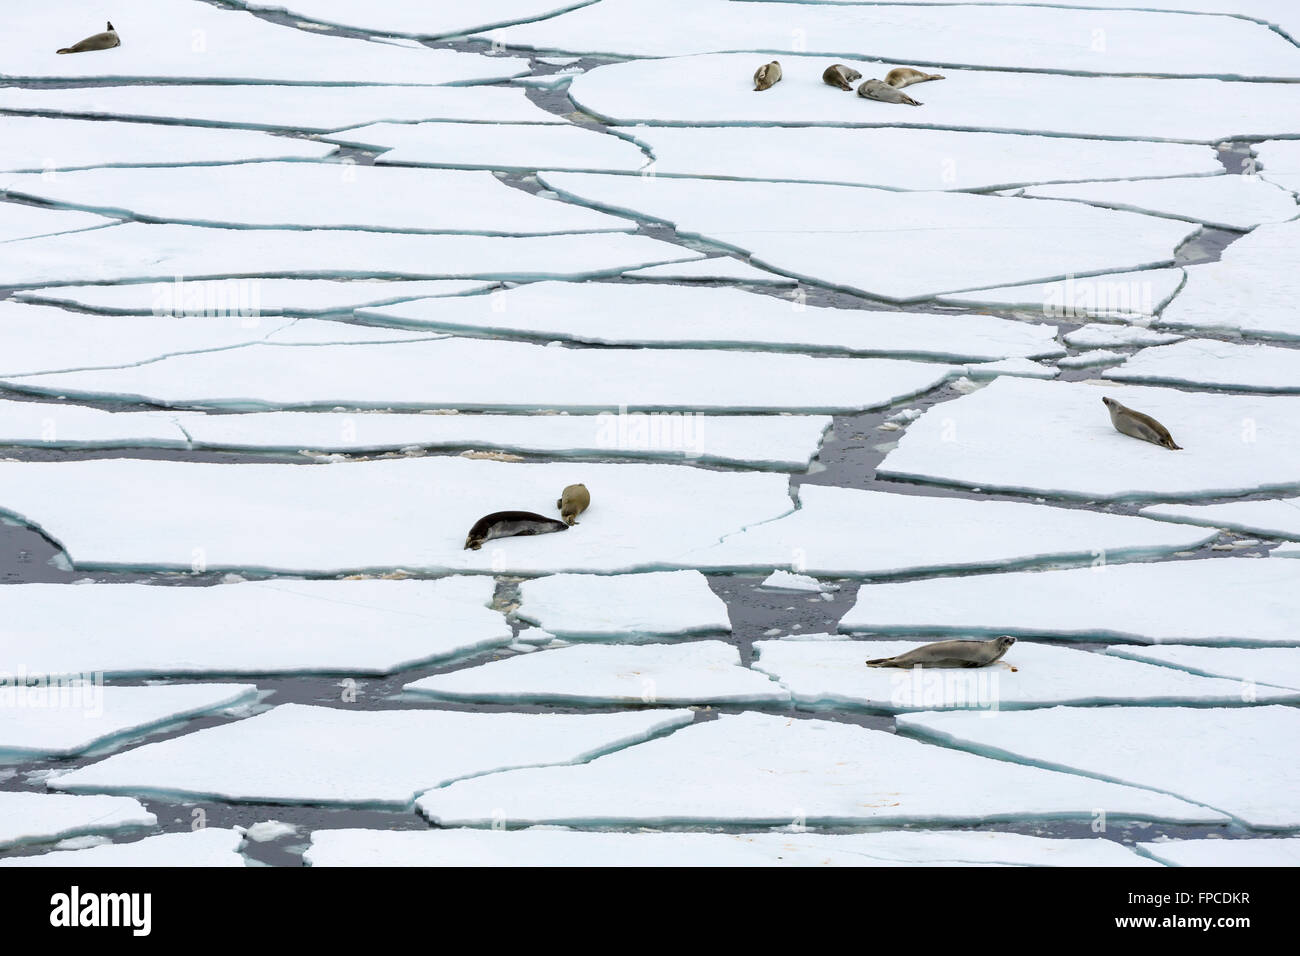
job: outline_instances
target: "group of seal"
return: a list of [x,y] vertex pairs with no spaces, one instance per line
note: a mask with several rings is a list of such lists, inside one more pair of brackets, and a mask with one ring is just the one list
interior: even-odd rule
[[[911,68],[902,67],[890,70],[883,81],[875,78],[867,80],[857,87],[857,94],[862,97],[888,103],[916,106],[923,105],[900,91],[905,87],[916,83],[945,79],[942,75],[930,74]],[[848,91],[853,89],[853,83],[862,78],[861,73],[843,64],[838,63],[827,67],[822,76],[824,83]],[[768,90],[783,78],[780,62],[774,60],[759,67],[754,76],[754,91]]]
[[71,46],[57,50],[56,54],[66,54],[106,50],[120,46],[120,39],[112,24],[108,21],[106,31],[88,37]]
[[1103,397],[1102,401],[1108,409],[1111,421],[1115,429],[1123,434],[1159,445],[1172,450],[1183,450],[1175,442],[1167,428],[1146,414],[1130,409],[1112,398]]
[[506,511],[489,514],[475,522],[469,532],[464,546],[466,550],[478,550],[488,540],[513,536],[526,536],[566,531],[576,523],[576,517],[590,506],[590,495],[584,484],[566,486],[557,502],[562,521],[531,512],[521,511]]
[[869,660],[865,663],[870,667],[884,667],[911,668],[915,667],[960,668],[985,667],[1000,659],[1016,641],[1015,637],[1003,636],[989,641],[967,640],[949,640],[930,643],[893,657]]

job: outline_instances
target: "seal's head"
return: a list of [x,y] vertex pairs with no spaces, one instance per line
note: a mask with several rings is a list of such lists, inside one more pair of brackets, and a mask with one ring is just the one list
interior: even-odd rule
[[1122,406],[1117,401],[1108,397],[1103,397],[1102,401],[1108,408],[1115,410]]
[[1002,651],[1004,653],[1016,642],[1016,638],[1011,636],[1003,636],[997,639],[997,645]]
[[481,535],[477,535],[472,532],[467,538],[464,548],[466,550],[480,550],[484,540]]

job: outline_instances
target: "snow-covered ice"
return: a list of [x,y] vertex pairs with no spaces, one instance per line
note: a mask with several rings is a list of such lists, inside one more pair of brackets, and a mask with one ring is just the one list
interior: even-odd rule
[[1137,647],[1125,645],[1114,645],[1106,649],[1106,653],[1114,656],[1164,665],[1194,673],[1277,687],[1300,689],[1300,648],[1219,648],[1185,645],[1167,645],[1151,647]]
[[545,341],[559,339],[599,344],[842,351],[856,354],[917,357],[954,361],[978,361],[1017,357],[1044,357],[1065,354],[1055,339],[1056,326],[1015,321],[984,315],[952,315],[815,307],[799,301],[727,288],[696,288],[667,285],[541,282],[528,284],[500,294],[433,298],[358,311],[359,319],[416,328],[521,335]]
[[995,831],[904,831],[834,834],[803,833],[595,832],[549,827],[538,827],[512,831],[470,828],[391,831],[356,829],[315,830],[303,860],[311,866],[674,866],[934,866],[977,865],[1136,866],[1154,863],[1107,839],[1052,839]]
[[[1196,145],[892,127],[861,129],[826,127],[718,127],[638,126],[627,131],[652,150],[654,175],[697,176],[871,186],[904,190],[989,190],[1040,183],[1135,178],[1154,174],[1226,177],[1211,148]],[[866,119],[855,111],[844,111],[845,121]]]
[[[893,300],[910,301],[974,288],[1062,278],[1070,274],[1138,269],[1172,263],[1174,250],[1198,228],[1171,220],[1068,203],[1037,201],[962,193],[896,191],[831,185],[706,180],[585,173],[541,173],[543,183],[562,194],[613,212],[631,211],[675,225],[679,235],[697,236],[749,254],[754,263],[814,282]],[[980,253],[972,256],[971,242],[977,234]],[[909,223],[906,231],[887,226],[898,222]]]
[[675,282],[722,281],[736,281],[755,284],[793,286],[797,284],[797,280],[751,266],[746,262],[732,257],[722,256],[681,263],[630,270],[624,273],[625,278]]
[[531,411],[541,408],[598,412],[623,408],[690,412],[773,411],[832,413],[882,407],[932,389],[958,370],[949,365],[880,358],[851,358],[721,350],[617,349],[562,349],[527,343],[448,337],[440,340],[292,348],[254,344],[245,348],[176,356],[150,364],[112,369],[94,369],[9,379],[11,385],[36,394],[76,395],[244,410],[322,407]]
[[1300,730],[1300,710],[1290,706],[1269,706],[1222,708],[1178,707],[1063,707],[1032,711],[1003,711],[993,718],[970,712],[908,714],[897,717],[899,731],[1007,760],[1062,770],[1170,794],[1229,815],[1251,827],[1263,829],[1291,829],[1300,825],[1300,810],[1293,799],[1300,782],[1300,765],[1294,760],[1294,742]]
[[[519,280],[614,275],[632,267],[701,258],[698,253],[640,235],[606,233],[519,237],[468,235],[427,235],[336,229],[223,229],[171,224],[127,223],[70,235],[49,236],[8,244],[0,261],[0,287],[134,280],[173,281],[177,275],[189,280],[211,277],[292,277],[497,278]],[[62,215],[85,217],[70,226],[58,211],[41,211],[54,231],[110,221],[90,214],[67,212]],[[0,203],[0,223],[7,204]]]
[[[756,641],[754,668],[771,676],[790,690],[797,704],[817,708],[845,707],[887,712],[948,709],[967,709],[991,711],[1071,704],[1241,704],[1245,697],[1241,682],[1209,678],[1080,650],[1018,641],[999,662],[984,668],[869,668],[864,661],[897,655],[923,645],[912,641],[810,640],[806,634],[795,640]],[[1257,687],[1251,700],[1300,702],[1300,692]]]
[[1036,283],[939,296],[938,301],[958,305],[1035,311],[1050,319],[1084,319],[1089,318],[1148,319],[1172,299],[1183,284],[1185,276],[1182,268],[1165,268],[1093,276],[1073,277],[1046,283]]
[[1172,535],[1164,530],[1177,526],[1140,518],[1014,502],[926,496],[804,484],[799,489],[800,508],[779,520],[755,523],[715,545],[678,556],[680,564],[734,571],[782,568],[824,576],[874,576],[1029,565],[1063,560],[1091,561],[1100,551],[1112,559],[1155,555],[1195,547],[1213,537],[1213,532],[1187,527]]
[[1024,191],[1024,196],[1082,201],[1092,205],[1162,215],[1232,230],[1247,231],[1260,224],[1282,222],[1300,216],[1300,209],[1293,195],[1258,177],[1241,175],[1222,175],[1185,178],[1149,179],[1125,182],[1079,182],[1063,185],[1032,186]]
[[1082,349],[1094,349],[1118,346],[1144,346],[1168,344],[1179,340],[1182,336],[1170,333],[1159,332],[1138,326],[1094,323],[1090,323],[1062,336],[1063,340],[1069,346]]
[[[0,754],[27,758],[72,756],[88,750],[122,742],[162,726],[250,701],[257,694],[255,685],[209,683],[142,686],[113,686],[86,678],[27,686],[10,672],[0,679]],[[23,664],[24,646],[6,659],[24,670],[19,677],[30,677]],[[6,634],[5,643],[13,642]]]
[[[523,582],[519,588],[520,604],[516,616],[566,640],[597,640],[615,637],[679,636],[731,630],[726,604],[711,590],[705,576],[694,569],[609,576],[560,574]],[[580,527],[592,510],[578,517]],[[598,494],[593,500],[593,510],[600,507]]]
[[[75,566],[237,571],[251,569],[330,573],[393,569],[534,574],[561,571],[610,572],[659,569],[691,563],[682,558],[745,526],[786,514],[791,508],[786,475],[714,471],[679,465],[624,463],[509,463],[453,456],[316,465],[252,464],[235,468],[225,464],[121,459],[56,462],[0,462],[0,509],[31,522],[64,548]],[[463,550],[468,529],[482,516],[506,509],[558,515],[555,503],[564,486],[581,481],[592,491],[593,503],[576,526],[563,533],[492,540],[479,551]],[[1151,525],[1151,536],[1184,542],[1201,530],[1143,519],[1086,516],[1093,519]]]
[[[0,202],[0,243],[16,243],[21,240],[52,236],[114,224],[117,220],[85,212],[51,209],[14,202]],[[5,250],[7,256],[13,252],[12,247]]]
[[1293,192],[1300,193],[1300,142],[1293,140],[1273,140],[1255,144],[1253,148],[1259,159],[1261,177]]
[[51,788],[84,792],[135,792],[265,803],[405,807],[422,791],[465,777],[524,766],[583,761],[692,721],[687,709],[584,715],[554,714],[466,713],[425,709],[367,711],[286,703],[262,714],[121,753],[49,779]]
[[251,10],[287,12],[294,16],[317,22],[379,34],[423,38],[455,36],[479,32],[487,28],[524,21],[547,18],[583,5],[593,0],[479,0],[469,7],[430,5],[424,0],[387,0],[383,3],[358,5],[354,0],[232,0],[233,5]]
[[[0,657],[10,669],[20,666],[28,677],[101,673],[111,677],[287,674],[304,673],[382,674],[507,644],[514,639],[502,615],[488,608],[495,583],[487,576],[460,576],[438,580],[276,581],[235,583],[204,587],[171,587],[143,584],[23,584],[0,588],[0,614],[8,623],[0,638]],[[137,688],[105,688],[105,693]]]
[[1178,343],[1145,349],[1133,355],[1121,366],[1103,373],[1106,378],[1120,381],[1161,383],[1276,393],[1300,393],[1300,350],[1258,343],[1237,343],[1206,339],[1189,339]]
[[555,822],[594,825],[730,824],[735,825],[820,825],[983,822],[1010,819],[1087,819],[1094,807],[1106,807],[1112,819],[1128,818],[1188,822],[1222,822],[1222,814],[1161,794],[978,757],[847,724],[746,712],[690,726],[665,737],[609,754],[581,766],[527,769],[462,780],[424,794],[416,803],[421,813],[438,826],[483,826],[504,818],[508,825]]
[[434,122],[421,124],[383,123],[345,130],[325,138],[330,142],[387,149],[374,160],[379,165],[401,165],[474,168],[496,170],[640,170],[650,159],[637,145],[620,137],[572,125],[461,123]]
[[[1224,140],[1293,135],[1300,94],[1294,83],[1243,83],[1206,79],[1160,79],[1148,77],[1072,76],[1057,72],[1031,73],[1013,71],[941,69],[946,81],[925,84],[914,91],[924,106],[909,109],[868,101],[827,86],[820,79],[828,60],[821,56],[780,55],[785,79],[766,96],[753,97],[752,74],[765,54],[725,53],[660,59],[641,59],[599,67],[576,78],[567,92],[582,110],[625,127],[640,123],[686,126],[749,125],[807,125],[946,128],[977,132],[1002,132],[1142,140],[1160,140],[1210,144]],[[839,59],[869,76],[909,61],[857,62],[851,57]],[[1053,41],[1041,47],[1055,55],[1060,47]],[[795,8],[803,28],[806,5]],[[592,9],[613,10],[607,0]],[[982,15],[986,8],[970,7],[971,14]],[[1153,166],[1147,175],[1159,175],[1163,170]],[[662,1],[652,2],[662,18]],[[1190,17],[1207,25],[1211,18]],[[752,48],[770,49],[770,42]],[[788,31],[779,42],[789,43]]]
[[1094,349],[1080,354],[1059,359],[1056,365],[1061,368],[1082,368],[1100,365],[1122,362],[1128,357],[1127,353],[1104,349]]
[[0,109],[13,112],[118,119],[141,119],[172,124],[228,126],[311,132],[329,132],[379,122],[457,121],[560,124],[566,121],[531,104],[523,90],[497,86],[316,86],[261,84],[237,85],[195,85],[165,84],[47,88],[0,87]]
[[0,401],[0,445],[60,448],[162,447],[183,448],[188,446],[185,434],[165,413],[114,413],[92,408],[61,403]]
[[[908,428],[897,448],[888,454],[876,473],[900,479],[1087,499],[1166,499],[1237,494],[1300,487],[1300,400],[1293,397],[1202,393],[1163,388],[1064,382],[1042,382],[1004,376],[980,391],[934,406]],[[1101,398],[1109,396],[1164,423],[1184,450],[1174,451],[1120,434],[1112,425]]]
[[1172,504],[1151,506],[1141,511],[1146,516],[1294,540],[1300,540],[1300,498],[1266,500],[1248,500],[1206,505],[1186,505]]
[[671,644],[629,645],[574,645],[503,659],[426,678],[404,685],[404,690],[444,700],[494,703],[636,705],[777,704],[790,701],[789,691],[764,675],[741,665],[738,647],[713,640]]
[[106,214],[129,214],[155,221],[198,225],[231,224],[261,227],[355,229],[512,236],[634,230],[633,222],[571,204],[545,200],[509,187],[484,170],[424,170],[341,163],[273,161],[206,166],[106,168],[64,172],[51,177],[41,172],[0,175],[0,190],[15,195]]
[[833,587],[829,588],[811,576],[796,574],[782,570],[776,570],[763,581],[759,586],[766,589],[790,591],[806,591],[818,593],[834,589]]
[[1158,861],[1171,866],[1214,867],[1300,867],[1300,837],[1277,838],[1180,840],[1137,844],[1139,849]]
[[247,865],[239,850],[245,839],[238,830],[213,827],[204,827],[197,830],[162,834],[127,843],[117,843],[72,850],[58,850],[44,854],[0,859],[0,866],[19,867],[241,867]]
[[157,818],[135,799],[117,796],[78,796],[22,791],[0,791],[0,849],[11,848],[16,845],[51,842],[84,834],[94,834],[151,827],[157,823]]
[[[1054,378],[1060,373],[1058,368],[1044,365],[1026,358],[1011,358],[998,361],[968,365],[964,373],[971,379],[979,380],[1005,375],[1044,379]],[[1062,364],[1068,360],[1062,357],[1057,364]]]
[[[1012,634],[1040,638],[1261,646],[1300,646],[1300,635],[1292,624],[1300,613],[1300,571],[1289,561],[1226,558],[1167,562],[1099,565],[1095,567],[988,575],[864,586],[858,593],[857,604],[844,615],[839,628],[848,631],[966,635]],[[1152,600],[1152,594],[1170,598]]]

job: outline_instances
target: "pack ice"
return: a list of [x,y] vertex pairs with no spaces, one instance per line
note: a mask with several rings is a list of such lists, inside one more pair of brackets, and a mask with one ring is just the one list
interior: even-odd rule
[[1178,343],[1145,349],[1129,357],[1123,366],[1103,372],[1104,377],[1120,381],[1165,383],[1275,393],[1300,393],[1300,350],[1256,343],[1244,344],[1207,339],[1189,339]]
[[359,6],[352,0],[233,0],[233,5],[250,10],[283,11],[308,20],[380,34],[425,38],[462,35],[505,24],[556,16],[592,0],[480,0],[468,9],[431,6],[422,0],[388,0],[381,4]]
[[259,715],[131,750],[52,778],[47,783],[55,789],[83,792],[138,792],[245,802],[405,808],[420,792],[463,777],[536,764],[577,762],[634,743],[692,720],[691,711],[676,710],[585,715],[553,714],[471,713],[415,709],[366,711],[285,703]]
[[1300,541],[1300,498],[1238,501],[1206,505],[1157,505],[1143,509],[1142,514],[1151,517]]
[[26,867],[243,867],[247,863],[238,851],[245,838],[235,829],[206,827],[197,830],[163,834],[128,843],[117,843],[72,850],[57,850],[43,854],[0,859],[0,866]]
[[[1164,388],[1035,381],[1003,376],[979,391],[933,407],[914,423],[877,469],[879,475],[906,480],[1088,499],[1165,499],[1235,495],[1300,486],[1300,400],[1292,398],[1190,392]],[[1184,450],[1174,451],[1121,434],[1113,428],[1102,397],[1111,397],[1164,423]]]
[[[21,661],[28,677],[100,673],[113,677],[284,674],[302,673],[383,674],[512,642],[511,630],[499,613],[488,609],[495,585],[489,576],[423,580],[304,581],[283,579],[199,587],[169,587],[145,584],[20,584],[0,589],[0,613],[9,624],[0,636],[0,660]],[[139,689],[108,687],[105,693]]]
[[1300,838],[1279,838],[1176,840],[1138,844],[1138,849],[1152,858],[1169,866],[1224,867],[1244,866],[1293,867],[1300,865]]
[[1079,182],[1062,185],[1030,186],[1023,194],[1029,197],[1073,200],[1093,205],[1172,217],[1243,232],[1263,223],[1278,223],[1295,218],[1300,212],[1293,195],[1256,176],[1234,175],[1146,179],[1133,182]]
[[[554,575],[523,582],[519,587],[520,604],[515,616],[568,640],[587,640],[620,637],[678,636],[730,630],[730,621],[725,603],[711,590],[705,576],[695,569],[609,576],[566,574]],[[587,519],[588,511],[579,518],[578,527]]]
[[[15,243],[21,240],[50,236],[105,226],[114,224],[117,220],[89,213],[67,210],[56,210],[9,201],[0,202],[0,243]],[[6,256],[14,250],[10,248],[5,250]]]
[[[660,569],[742,527],[790,512],[788,481],[785,475],[726,472],[663,464],[555,463],[527,464],[441,457],[318,465],[252,464],[236,468],[223,464],[121,459],[0,463],[0,511],[21,516],[60,544],[75,566],[227,570],[260,569],[328,574],[394,568],[429,571],[462,569],[531,575],[559,571],[609,572]],[[585,482],[594,501],[577,526],[563,533],[491,540],[479,551],[463,550],[468,529],[482,516],[507,509],[559,516],[555,504],[564,486]],[[1186,539],[1189,528],[1125,517],[1109,520],[1151,525],[1157,535]]]
[[117,796],[78,796],[22,791],[0,791],[0,850],[24,844],[50,842],[79,835],[151,827],[157,823],[157,818],[135,799]]
[[899,731],[1007,760],[1062,770],[1173,795],[1229,815],[1248,826],[1263,829],[1290,829],[1300,825],[1300,814],[1293,797],[1300,783],[1300,768],[1294,760],[1294,742],[1300,730],[1300,711],[1292,707],[1272,705],[1256,707],[1210,708],[1188,707],[1063,707],[1033,712],[1002,712],[993,720],[971,712],[906,714],[897,718]]
[[1112,817],[1190,822],[1221,822],[1221,813],[1161,794],[978,757],[847,724],[745,712],[702,723],[575,767],[526,769],[460,781],[426,793],[416,802],[420,812],[438,826],[484,826],[503,818],[507,825],[541,823],[596,825],[825,825],[982,822],[1006,819],[1087,819],[1095,807],[1108,807]]
[[[865,660],[895,656],[924,645],[908,641],[802,640],[757,641],[755,669],[770,675],[791,692],[797,704],[813,708],[847,707],[889,712],[926,710],[969,709],[990,712],[1067,704],[1243,704],[1244,690],[1239,682],[1209,678],[1084,651],[1018,641],[1001,661],[984,668],[868,668]],[[1300,692],[1260,689],[1251,698],[1287,702],[1300,701]]]
[[1107,654],[1139,661],[1144,661],[1194,673],[1277,687],[1300,689],[1300,648],[1238,648],[1173,645],[1141,647],[1115,645],[1106,649]]
[[1260,174],[1263,178],[1295,193],[1300,192],[1300,143],[1293,140],[1274,140],[1255,144],[1253,149],[1260,161]]
[[[673,224],[680,234],[695,236],[747,253],[756,264],[818,283],[897,301],[912,301],[975,288],[1061,278],[1068,274],[1121,271],[1171,263],[1174,249],[1195,231],[1189,224],[1082,205],[947,192],[901,192],[868,188],[792,183],[763,183],[558,172],[539,176],[548,187],[579,201],[616,212],[633,212]],[[909,222],[908,230],[881,228],[884,223]],[[970,243],[978,233],[978,255]]]
[[[864,586],[840,623],[841,630],[883,633],[917,633],[967,635],[1011,634],[1044,638],[1254,646],[1300,644],[1292,622],[1300,612],[1300,572],[1292,562],[1225,558],[1136,564],[1108,564],[1087,568],[1024,572]],[[1177,596],[1176,600],[1151,600],[1151,594]]]
[[692,288],[668,285],[538,282],[498,294],[412,301],[358,311],[359,320],[406,327],[523,336],[547,341],[557,339],[599,344],[842,351],[865,355],[888,355],[958,361],[980,361],[1016,357],[1044,357],[1065,354],[1055,339],[1055,326],[1014,321],[983,315],[952,315],[815,307],[802,302],[728,288]]
[[404,685],[404,690],[444,700],[499,703],[659,705],[764,704],[789,702],[790,694],[781,685],[741,665],[738,648],[723,642],[709,640],[674,644],[624,645],[574,645],[513,657],[426,678]]
[[739,259],[727,256],[718,256],[691,262],[645,267],[624,272],[624,278],[674,282],[733,281],[745,283],[786,286],[798,285],[796,280],[768,271],[758,269]]
[[1168,268],[1068,278],[1051,282],[1020,285],[945,295],[938,298],[940,302],[969,306],[978,306],[1039,312],[1046,318],[1066,320],[1096,318],[1146,322],[1170,301],[1183,285],[1185,277],[1182,268]]
[[755,523],[709,547],[681,555],[677,561],[697,567],[736,571],[786,567],[820,576],[874,576],[1026,565],[1057,561],[1089,561],[1101,552],[1113,557],[1145,557],[1198,546],[1214,534],[1187,528],[1173,534],[1146,519],[1012,502],[898,494],[804,484],[799,489],[800,508],[777,520]]

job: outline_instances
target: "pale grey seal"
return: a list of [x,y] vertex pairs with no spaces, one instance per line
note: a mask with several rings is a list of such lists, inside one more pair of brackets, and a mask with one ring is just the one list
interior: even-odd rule
[[922,105],[921,103],[884,82],[873,78],[866,81],[858,87],[857,92],[859,96],[889,103],[902,104],[914,106]]
[[576,524],[576,517],[587,509],[590,504],[590,493],[584,484],[573,484],[564,488],[561,497],[557,502],[557,506],[560,510],[563,521],[570,526]]
[[490,514],[478,520],[471,529],[467,537],[464,549],[479,550],[484,542],[496,538],[542,534],[568,530],[568,525],[564,522],[534,513],[521,511],[504,511]]
[[945,79],[944,75],[928,74],[912,68],[895,68],[886,75],[884,82],[890,86],[899,89],[917,83]]
[[120,46],[120,40],[112,24],[108,21],[106,32],[96,34],[82,40],[70,47],[60,49],[55,52],[58,54],[65,54],[105,50]]
[[941,668],[963,668],[982,667],[993,663],[1002,657],[1016,641],[1015,637],[1004,636],[988,641],[966,640],[952,640],[930,643],[893,657],[866,661],[867,666],[909,668],[918,666]]
[[834,64],[826,69],[823,74],[823,80],[826,84],[838,87],[847,91],[851,91],[853,82],[861,78],[861,73],[842,64]]
[[1108,409],[1112,423],[1116,430],[1123,434],[1156,444],[1174,450],[1183,450],[1174,441],[1169,431],[1159,422],[1147,415],[1130,409],[1113,399],[1104,396],[1102,400]]
[[782,70],[778,61],[774,60],[758,68],[754,75],[754,91],[762,91],[770,88],[782,79]]

